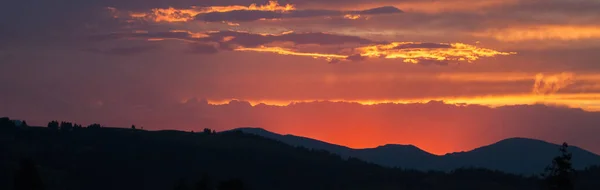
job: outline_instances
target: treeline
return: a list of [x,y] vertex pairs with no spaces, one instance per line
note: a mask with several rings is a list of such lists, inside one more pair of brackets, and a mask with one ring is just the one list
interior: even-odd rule
[[[64,121],[59,122],[55,120],[53,121],[48,122],[47,127],[49,129],[53,130],[70,131],[84,128],[82,125],[70,122]],[[0,128],[4,128],[6,129],[15,128],[19,127],[24,128],[30,127],[25,120],[12,120],[8,117],[4,117],[0,118]],[[96,129],[104,127],[103,126],[99,124],[94,123],[87,126],[86,128],[92,129]]]

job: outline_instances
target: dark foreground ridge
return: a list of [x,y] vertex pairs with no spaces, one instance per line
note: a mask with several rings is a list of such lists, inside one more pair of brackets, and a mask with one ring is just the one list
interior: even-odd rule
[[[296,147],[271,139],[238,131],[215,133],[211,129],[200,132],[164,131],[147,131],[135,129],[107,128],[97,125],[86,127],[67,127],[63,130],[63,124],[58,128],[50,127],[20,127],[0,128],[0,189],[24,189],[17,184],[52,190],[64,189],[107,190],[129,190],[134,189],[155,190],[184,189],[194,190],[207,189],[230,190],[250,189],[257,190],[335,190],[339,189],[350,190],[426,189],[430,190],[477,189],[509,189],[513,190],[540,189],[544,181],[536,177],[525,177],[483,169],[460,169],[449,172],[425,172],[384,167],[352,158],[346,158],[321,150],[310,150],[306,148]],[[577,190],[596,189],[600,186],[600,168],[592,168],[577,173],[574,183]],[[548,166],[552,161],[552,156],[543,162]]]
[[[411,145],[385,145],[374,148],[362,149],[354,149],[338,145],[328,143],[313,139],[291,135],[282,135],[259,128],[239,128],[231,131],[242,131],[246,133],[254,134],[286,143],[293,146],[298,146],[313,149],[324,150],[338,154],[345,158],[350,157],[358,158],[362,160],[388,167],[396,167],[426,171],[434,170],[441,171],[449,171],[460,168],[472,167],[477,168],[482,168],[516,174],[529,175],[536,175],[548,165],[547,160],[559,154],[558,150],[560,145],[550,143],[539,140],[522,138],[514,138],[506,139],[490,145],[481,147],[470,151],[447,154],[442,156],[431,154],[416,147]],[[600,156],[575,146],[571,146],[567,149],[573,154],[573,168],[581,170],[591,166],[600,165]]]

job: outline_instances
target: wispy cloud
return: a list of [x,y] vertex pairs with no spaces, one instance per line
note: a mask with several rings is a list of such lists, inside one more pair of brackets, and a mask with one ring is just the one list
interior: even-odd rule
[[[322,33],[302,33],[288,32],[280,34],[260,34],[238,31],[193,32],[182,30],[172,30],[168,32],[149,33],[145,32],[117,33],[92,37],[100,40],[109,39],[132,38],[144,39],[152,41],[159,41],[163,39],[169,39],[180,40],[193,43],[218,44],[222,50],[248,51],[276,53],[284,55],[305,56],[317,58],[323,58],[332,63],[349,60],[354,61],[362,60],[369,58],[399,59],[406,63],[421,64],[431,64],[446,65],[450,63],[471,62],[478,60],[483,57],[491,57],[516,54],[515,52],[503,52],[461,43],[433,43],[411,42],[395,42],[389,43],[373,41],[359,37]],[[313,44],[325,47],[333,45],[340,45],[349,44],[354,46],[343,48],[331,47],[331,52],[305,52],[297,50],[296,45]],[[290,47],[276,46],[278,43],[290,42]]]
[[[281,12],[285,12],[297,9],[292,4],[281,5],[276,1],[269,1],[267,4],[263,5],[252,4],[248,6],[239,5],[223,6],[197,7],[194,6],[190,8],[186,9],[179,9],[171,7],[167,8],[155,8],[148,12],[133,12],[129,13],[129,17],[136,19],[141,19],[154,22],[186,22],[190,21],[195,20],[197,16],[201,14],[216,13],[239,11],[258,11]],[[115,12],[114,8],[110,11]]]
[[565,72],[560,74],[551,75],[537,74],[533,89],[533,93],[543,95],[552,94],[557,92],[561,89],[566,87],[569,85],[573,84],[575,82],[574,75],[573,73],[569,73]]
[[547,25],[537,26],[532,26],[515,27],[500,29],[492,29],[482,32],[474,33],[474,36],[481,37],[491,37],[501,41],[511,42],[528,41],[535,40],[539,41],[548,40],[560,40],[564,41],[575,40],[600,39],[600,25],[595,26],[591,25],[587,26],[569,25]]
[[[401,13],[402,11],[395,7],[387,6],[359,11],[318,10],[300,10],[291,4],[282,5],[275,1],[270,1],[264,5],[252,4],[248,6],[240,5],[200,7],[194,6],[187,8],[155,8],[147,12],[141,12],[119,11],[118,8],[112,7],[107,8],[114,18],[124,17],[132,21],[139,20],[160,23],[185,22],[196,21],[233,23],[234,22],[243,22],[270,19],[304,18],[311,17],[332,17],[336,16],[355,19],[363,15],[389,14],[394,13]],[[347,16],[352,14],[352,18]]]

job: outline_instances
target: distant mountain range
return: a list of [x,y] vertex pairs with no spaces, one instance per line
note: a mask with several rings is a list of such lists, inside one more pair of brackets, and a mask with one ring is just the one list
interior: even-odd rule
[[[442,156],[435,155],[422,150],[415,146],[411,145],[385,145],[374,148],[360,149],[354,149],[313,139],[291,135],[283,135],[275,133],[259,128],[239,128],[232,131],[240,131],[276,140],[294,146],[298,146],[313,149],[325,150],[342,156],[347,158],[352,157],[380,165],[390,167],[396,167],[426,171],[431,170],[448,171],[460,168],[483,168],[517,174],[530,175],[536,175],[542,173],[546,167],[550,164],[553,157],[559,154],[559,145],[539,140],[522,138],[514,138],[506,139],[490,145],[481,147],[470,151],[446,154]],[[574,169],[584,169],[589,166],[600,165],[600,156],[575,146],[570,146],[569,150],[573,155],[572,161]]]

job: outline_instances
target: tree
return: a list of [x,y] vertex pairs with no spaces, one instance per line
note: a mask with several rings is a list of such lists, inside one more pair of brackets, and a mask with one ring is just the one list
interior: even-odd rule
[[131,129],[135,130],[137,128],[135,127],[137,126],[133,125],[132,124]]
[[573,181],[574,170],[571,162],[572,154],[568,150],[568,145],[565,141],[559,150],[561,154],[553,159],[552,164],[546,168],[546,173],[542,175],[545,179],[546,184],[548,189],[553,190],[574,190],[572,179]]
[[50,129],[54,130],[58,130],[60,125],[59,126],[59,122],[57,121],[52,121],[48,123],[47,127]]
[[7,117],[3,117],[1,118],[0,119],[0,128],[12,128],[16,127],[14,122]]
[[60,130],[63,131],[68,132],[72,130],[73,128],[73,124],[70,122],[63,122],[65,121],[61,122],[60,126]]
[[208,134],[208,135],[212,134],[212,130],[208,128],[205,128],[203,131],[204,134]]
[[74,124],[73,127],[74,130],[78,130],[83,128],[82,125],[78,124]]
[[29,127],[29,126],[25,120],[23,120],[21,124],[21,127]]
[[30,160],[24,159],[20,161],[20,168],[15,172],[15,176],[14,181],[15,190],[42,190],[43,188],[43,184],[40,176],[38,172],[35,164]]
[[86,127],[89,129],[99,129],[103,127],[99,124],[92,124]]

